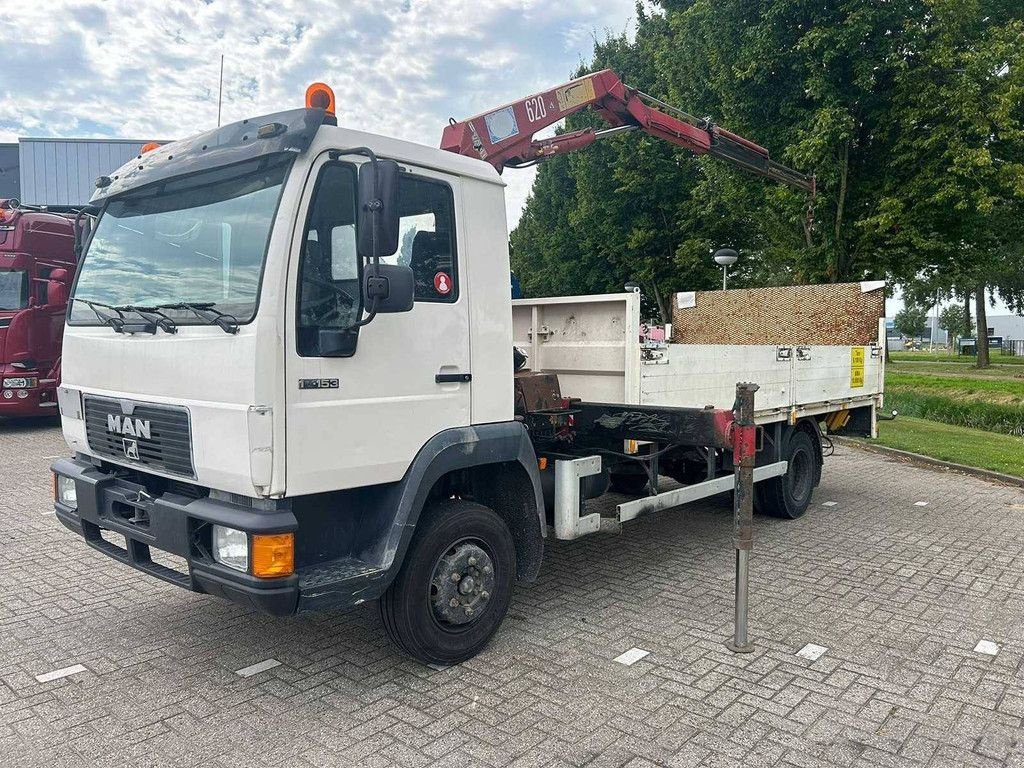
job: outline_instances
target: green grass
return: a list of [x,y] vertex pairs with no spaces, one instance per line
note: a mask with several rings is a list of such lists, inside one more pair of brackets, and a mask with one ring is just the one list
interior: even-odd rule
[[886,388],[944,395],[954,397],[1016,405],[1024,404],[1024,379],[988,377],[949,376],[933,373],[905,373],[906,367],[895,370],[891,369],[887,372]]
[[[972,356],[963,356],[945,352],[910,351],[890,352],[890,360],[894,362],[913,362],[917,363],[934,362],[955,363],[969,367],[974,365],[976,359]],[[1024,365],[1024,357],[1005,355],[994,349],[990,355],[990,363],[1001,365]]]
[[938,459],[999,472],[1024,478],[1024,438],[993,434],[985,431],[949,425],[902,415],[894,421],[880,422],[878,443],[894,448],[924,455]]
[[1008,366],[1002,370],[1010,372],[1003,376],[985,376],[983,372],[952,364],[928,365],[929,370],[918,370],[919,366],[898,363],[887,368],[886,383],[886,407],[895,409],[905,416],[915,417],[1012,436],[1024,436],[1024,378],[1016,378],[1017,374]]
[[911,375],[931,375],[957,378],[1018,380],[1024,387],[1024,366],[995,364],[985,369],[978,369],[970,365],[951,362],[917,362],[898,361],[887,364],[887,372]]

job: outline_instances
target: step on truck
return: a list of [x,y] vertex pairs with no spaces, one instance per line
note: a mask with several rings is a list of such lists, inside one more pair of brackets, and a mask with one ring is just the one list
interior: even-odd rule
[[57,415],[56,391],[60,376],[62,337],[69,290],[76,264],[76,220],[69,216],[21,206],[16,199],[0,199],[0,418],[19,418]]
[[[731,490],[735,415],[726,388],[741,379],[776,384],[761,408],[756,474],[765,511],[796,518],[805,512],[822,467],[821,423],[870,434],[879,402],[881,361],[871,344],[811,350],[803,366],[793,343],[715,349],[640,327],[638,294],[511,302],[503,170],[636,129],[811,193],[814,180],[772,161],[765,150],[706,121],[697,121],[627,87],[607,70],[446,127],[440,150],[337,126],[333,93],[320,83],[309,88],[306,107],[250,119],[154,149],[98,182],[92,203],[102,208],[77,276],[67,316],[60,405],[64,436],[74,456],[52,464],[57,519],[97,550],[155,578],[281,616],[377,601],[386,631],[401,649],[423,662],[454,664],[479,652],[502,624],[516,582],[537,577],[547,535],[569,539],[618,527],[641,513]],[[536,141],[536,131],[588,106],[612,125]],[[623,493],[613,517],[595,514],[592,503],[612,486]],[[851,358],[859,353],[865,385],[850,391]]]

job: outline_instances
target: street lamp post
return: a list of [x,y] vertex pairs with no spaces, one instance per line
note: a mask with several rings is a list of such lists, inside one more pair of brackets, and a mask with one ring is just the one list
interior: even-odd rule
[[738,260],[738,254],[734,249],[728,248],[723,248],[716,250],[713,256],[713,260],[722,267],[723,281],[723,290],[727,290],[727,273],[728,267],[735,264]]

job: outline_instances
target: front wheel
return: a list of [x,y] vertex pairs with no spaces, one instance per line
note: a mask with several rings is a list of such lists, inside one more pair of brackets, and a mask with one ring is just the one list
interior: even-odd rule
[[434,504],[424,510],[399,573],[380,601],[380,611],[387,635],[407,654],[423,662],[444,665],[456,664],[471,658],[481,651],[498,629],[508,609],[514,580],[516,556],[514,541],[506,523],[491,509],[469,501],[453,500]]
[[817,475],[820,453],[815,448],[815,443],[806,432],[798,430],[791,433],[785,443],[784,458],[789,464],[785,475],[756,483],[756,492],[759,510],[774,516],[789,519],[796,519],[802,516],[809,508]]

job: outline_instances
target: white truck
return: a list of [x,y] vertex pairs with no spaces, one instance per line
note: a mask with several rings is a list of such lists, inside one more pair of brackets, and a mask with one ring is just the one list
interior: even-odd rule
[[[496,168],[524,155],[554,151],[543,142],[485,158],[501,142],[515,144],[532,116],[581,109],[577,81],[458,126],[472,135],[469,152],[439,150],[336,126],[332,95],[319,85],[307,93],[307,107],[247,120],[153,149],[98,183],[93,202],[102,209],[76,278],[64,336],[63,384],[58,393],[64,436],[74,455],[52,464],[57,519],[103,553],[167,582],[281,615],[378,601],[387,632],[404,651],[425,662],[451,664],[475,655],[499,629],[516,580],[532,580],[540,569],[545,535],[576,538],[647,512],[732,488],[732,384],[741,378],[762,383],[756,477],[764,510],[796,518],[806,510],[822,467],[821,422],[871,435],[881,395],[881,359],[870,344],[860,347],[862,385],[850,390],[852,346],[811,350],[804,368],[791,344],[717,348],[642,339],[638,294],[510,301],[504,186]],[[586,503],[611,485],[637,498],[621,500],[614,519],[588,513]],[[703,126],[709,144],[741,156],[719,128]],[[747,162],[765,176],[786,177],[765,155]],[[662,491],[663,474],[681,484]],[[514,345],[528,357],[513,364]]]

